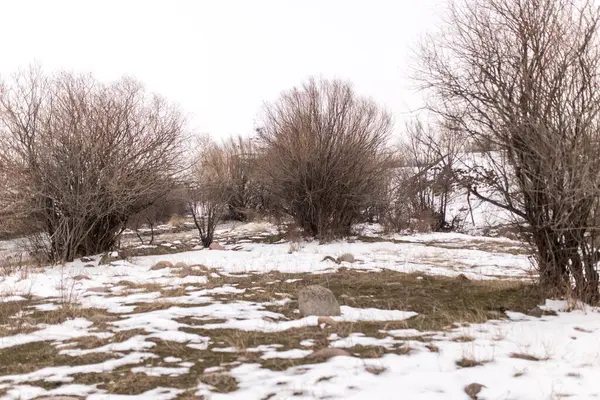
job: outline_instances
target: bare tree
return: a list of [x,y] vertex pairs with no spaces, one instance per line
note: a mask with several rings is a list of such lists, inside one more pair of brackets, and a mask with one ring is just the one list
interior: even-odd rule
[[473,142],[498,148],[496,152],[488,153],[484,164],[463,171],[462,182],[474,196],[508,210],[526,222],[528,232],[536,251],[542,286],[553,289],[570,290],[574,281],[574,294],[585,301],[598,301],[598,274],[596,269],[599,223],[598,215],[600,194],[600,80],[600,52],[598,32],[600,13],[592,0],[467,0],[451,3],[447,19],[439,34],[430,36],[425,42],[422,51],[422,67],[418,77],[429,90],[429,106],[446,124],[468,136]]
[[4,83],[0,103],[0,164],[5,174],[11,175],[14,183],[8,195],[21,197],[20,205],[13,207],[13,213],[42,231],[49,258],[55,261],[69,261],[79,256],[101,253],[112,248],[130,216],[146,208],[165,195],[173,185],[173,176],[179,166],[179,156],[184,120],[179,112],[160,97],[146,94],[142,86],[132,79],[125,79],[109,84],[101,84],[91,76],[61,73],[51,76],[44,75],[39,69],[32,68],[16,75],[13,81]]
[[264,151],[260,166],[261,174],[265,179],[267,190],[272,194],[283,211],[294,218],[307,233],[324,238],[348,234],[353,223],[360,221],[365,210],[372,204],[380,182],[388,172],[386,145],[392,126],[390,115],[371,100],[356,96],[350,83],[339,81],[316,81],[311,79],[302,86],[283,93],[276,103],[267,105],[258,136]]

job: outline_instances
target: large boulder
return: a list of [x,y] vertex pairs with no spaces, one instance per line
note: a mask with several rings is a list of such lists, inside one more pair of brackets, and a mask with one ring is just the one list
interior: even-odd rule
[[314,285],[303,288],[298,295],[299,309],[301,316],[337,316],[341,314],[340,308],[339,304],[331,290],[319,285]]

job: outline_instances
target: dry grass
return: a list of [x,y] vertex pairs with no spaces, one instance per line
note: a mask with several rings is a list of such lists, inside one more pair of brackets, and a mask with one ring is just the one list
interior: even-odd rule
[[118,317],[113,314],[108,313],[105,309],[93,308],[85,308],[81,307],[77,304],[61,304],[57,309],[53,310],[43,311],[37,310],[32,312],[25,317],[30,322],[35,325],[44,324],[48,324],[52,325],[56,324],[60,324],[68,320],[78,318],[84,318],[102,325],[106,322],[114,320]]
[[454,342],[464,343],[467,342],[472,342],[475,340],[474,338],[470,336],[463,335],[461,336],[456,337],[452,339],[450,339]]
[[[531,254],[531,250],[524,246],[518,246],[512,243],[508,243],[482,240],[476,239],[472,239],[461,243],[460,248],[450,243],[434,241],[423,241],[418,243],[422,245],[439,248],[454,249],[466,249],[483,251],[493,253],[519,255],[527,255]],[[400,239],[389,239],[372,236],[358,236],[356,240],[367,243],[390,242],[398,244],[402,243],[411,244],[415,243],[413,241]]]
[[17,254],[10,256],[2,257],[0,260],[0,276],[7,276],[12,275],[17,273],[24,277],[28,275],[30,271],[40,268],[42,264],[42,260],[39,261],[31,257],[27,257],[23,254]]
[[0,376],[8,375],[29,373],[43,368],[49,366],[96,364],[115,357],[107,353],[93,353],[88,355],[73,357],[59,354],[59,350],[54,347],[50,342],[34,342],[32,343],[11,347],[4,349],[0,349]]
[[95,349],[110,344],[123,342],[135,336],[147,334],[148,333],[141,329],[133,329],[124,331],[114,332],[113,336],[106,338],[100,338],[96,336],[85,336],[66,341],[65,344],[72,345],[68,348],[73,348],[85,350]]
[[0,337],[22,333],[26,333],[36,329],[35,327],[32,327],[27,319],[22,317],[22,314],[34,303],[30,300],[25,300],[21,301],[14,301],[0,302]]
[[[225,392],[237,390],[237,383],[227,370],[242,362],[258,363],[271,370],[285,370],[293,366],[319,362],[308,357],[301,359],[274,358],[266,360],[260,358],[262,352],[249,351],[256,346],[279,344],[277,351],[304,348],[299,343],[309,339],[314,343],[310,349],[315,351],[328,347],[332,332],[341,338],[360,332],[371,337],[382,338],[387,336],[386,330],[409,328],[421,330],[442,330],[452,328],[455,324],[477,323],[501,316],[506,309],[527,313],[543,300],[534,286],[523,283],[506,281],[498,282],[463,281],[450,278],[400,273],[391,271],[371,272],[342,269],[334,273],[324,275],[271,273],[246,276],[221,276],[210,279],[204,287],[208,289],[230,284],[246,291],[242,294],[221,294],[213,296],[223,302],[238,300],[264,302],[285,298],[295,299],[299,289],[307,285],[320,284],[331,289],[342,305],[364,308],[416,311],[418,316],[405,321],[369,322],[341,322],[325,328],[313,326],[272,333],[226,329],[205,329],[203,325],[220,323],[224,320],[202,320],[191,317],[176,319],[192,327],[180,330],[212,338],[210,347],[204,350],[189,348],[187,344],[151,339],[155,344],[151,351],[157,358],[148,359],[138,365],[148,367],[175,366],[163,360],[167,357],[177,357],[194,364],[188,373],[178,376],[153,376],[130,372],[133,366],[121,367],[109,372],[74,375],[73,383],[95,385],[111,394],[135,395],[158,387],[173,387],[185,390],[180,399],[193,398],[199,380],[214,387],[214,391]],[[81,357],[72,357],[58,354],[58,350],[49,342],[41,342],[0,350],[0,375],[29,372],[51,365],[69,365],[93,363],[116,357],[106,353],[94,353]],[[86,309],[66,303],[54,311],[31,311],[32,300],[20,302],[0,303],[0,327],[17,319],[11,317],[26,311],[26,317],[18,319],[23,324],[60,323],[70,318],[85,318],[93,321],[96,328],[108,329],[108,322],[120,318],[100,309]],[[138,284],[122,280],[119,285],[132,289],[160,292],[167,297],[154,303],[141,303],[136,305],[135,313],[188,305],[168,302],[169,296],[185,296],[184,288],[166,289],[155,284]],[[399,341],[396,346],[356,346],[346,349],[352,356],[367,359],[378,358],[390,353],[404,355],[410,354],[413,349]],[[112,343],[122,342],[136,335],[145,335],[144,331],[133,330],[118,333],[106,340],[88,336],[69,341],[70,348],[93,349]],[[283,305],[270,305],[265,308],[281,314],[288,319],[297,319],[297,302],[293,300]],[[485,362],[466,355],[456,365],[465,368],[480,365]],[[214,349],[233,346],[236,352],[218,352]],[[426,348],[433,352],[440,351],[434,343],[425,343]],[[473,341],[468,335],[453,339],[459,342]],[[218,373],[204,371],[210,367],[222,367]],[[416,337],[409,340],[430,341],[425,337]],[[199,268],[193,270],[204,275],[208,272]],[[301,279],[294,282],[285,282],[291,279]],[[39,381],[40,386],[51,385]]]
[[541,361],[542,359],[530,354],[524,353],[511,353],[510,356],[512,358],[525,360],[530,361]]
[[[165,289],[160,284],[154,283],[137,283],[130,281],[126,280],[122,280],[117,282],[116,286],[123,286],[128,289],[137,290],[141,290],[147,292],[160,292]],[[118,296],[122,296],[120,293]]]
[[[417,274],[408,274],[386,270],[381,272],[366,272],[341,268],[337,272],[328,274],[284,274],[277,272],[253,275],[246,277],[225,276],[208,282],[207,287],[210,288],[234,283],[238,289],[247,289],[242,298],[238,293],[228,297],[260,302],[269,302],[286,296],[295,299],[298,291],[303,287],[316,284],[328,287],[336,296],[341,304],[361,308],[371,308],[414,311],[420,315],[405,321],[383,323],[360,323],[362,328],[372,327],[366,334],[378,335],[378,329],[389,329],[414,328],[420,330],[444,330],[452,327],[457,323],[481,323],[491,319],[503,318],[505,310],[521,312],[527,314],[543,301],[543,296],[534,284],[515,281],[465,281],[452,278]],[[283,306],[272,306],[266,308],[271,311],[279,312],[292,319],[297,318],[295,300]],[[300,279],[291,283],[285,283],[289,279]],[[252,289],[259,287],[261,291]]]
[[470,368],[483,365],[486,361],[471,359],[473,358],[471,358],[464,357],[457,361],[456,360],[456,365],[461,368]]

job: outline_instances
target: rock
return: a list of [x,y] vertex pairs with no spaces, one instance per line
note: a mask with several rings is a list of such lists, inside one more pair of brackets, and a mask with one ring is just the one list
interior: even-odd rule
[[338,323],[332,318],[327,316],[320,316],[318,319],[318,325],[320,325],[324,324],[330,326],[334,326]]
[[177,262],[174,266],[174,268],[185,268],[189,266],[186,263],[182,262]]
[[160,261],[149,269],[153,271],[167,268],[173,268],[173,264],[171,262],[167,261]]
[[195,274],[194,273],[194,270],[190,267],[189,266],[187,267],[181,268],[177,273],[180,277],[184,277]]
[[486,387],[487,386],[477,383],[472,383],[464,387],[464,390],[467,395],[473,400],[477,400],[478,396],[478,395],[482,389]]
[[75,277],[74,275],[73,280],[77,281],[86,280],[90,280],[89,276],[81,274],[76,276]]
[[93,262],[94,260],[93,258],[89,257],[82,257],[81,260],[83,262],[90,263],[88,262]]
[[350,253],[344,253],[337,258],[338,262],[343,262],[354,263],[356,260],[354,256]]
[[206,265],[200,264],[196,264],[192,266],[191,267],[200,269],[201,271],[206,272],[210,272],[210,267],[209,269]]
[[209,249],[212,250],[225,250],[225,248],[223,246],[216,242],[212,242],[209,246]]
[[528,310],[526,314],[532,316],[540,318],[541,317],[545,315],[544,310],[543,310],[539,307],[535,306],[537,307],[531,308],[533,309]]
[[83,268],[93,268],[96,266],[92,264],[87,264],[83,266],[85,267]]
[[340,307],[333,293],[328,289],[319,285],[314,285],[303,288],[298,295],[299,309],[301,316],[338,316],[341,314]]
[[342,356],[347,357],[351,357],[350,353],[340,348],[324,348],[314,352],[305,358],[317,360],[327,360],[333,357]]

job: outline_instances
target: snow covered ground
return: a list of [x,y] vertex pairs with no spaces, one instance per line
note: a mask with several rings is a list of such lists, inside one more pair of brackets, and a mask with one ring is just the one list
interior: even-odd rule
[[[458,319],[447,325],[438,321],[437,307],[419,303],[419,299],[446,295],[438,307],[452,309],[452,291],[485,289],[530,282],[535,273],[526,250],[517,242],[506,239],[451,234],[399,235],[384,236],[371,227],[367,233],[374,240],[322,244],[312,243],[264,243],[240,240],[225,251],[199,250],[118,260],[99,266],[99,258],[0,277],[0,399],[31,399],[51,395],[71,395],[94,399],[222,399],[398,399],[521,399],[597,398],[600,394],[600,339],[600,315],[594,307],[575,306],[559,301],[541,301],[538,317],[489,304],[483,310],[472,310],[479,294],[456,298],[456,308],[474,315],[470,324]],[[329,322],[297,315],[297,290],[316,281],[331,287],[342,305],[342,315]],[[272,235],[277,230],[266,223],[224,228],[221,237]],[[349,251],[358,259],[355,264],[322,261],[324,256],[337,256]],[[317,356],[322,348],[338,349],[338,356],[326,359]],[[474,314],[488,312],[483,319]]]

